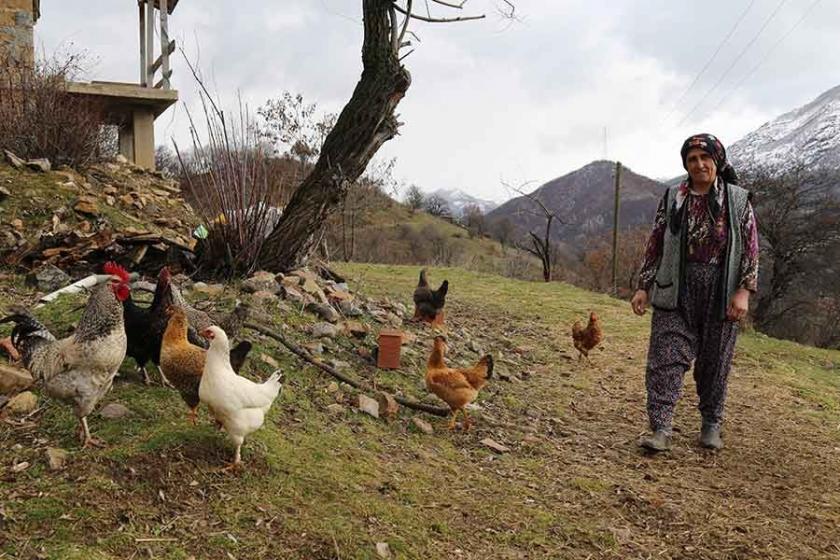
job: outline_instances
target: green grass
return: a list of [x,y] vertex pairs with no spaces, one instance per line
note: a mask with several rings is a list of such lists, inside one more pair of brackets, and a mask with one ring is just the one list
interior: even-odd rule
[[[689,438],[696,412],[683,405],[679,412],[683,436],[673,457],[653,461],[638,454],[632,441],[644,424],[642,381],[649,319],[632,316],[627,303],[560,284],[529,283],[452,268],[429,270],[433,282],[450,279],[449,318],[453,364],[468,364],[478,357],[459,342],[462,332],[500,357],[498,366],[516,377],[528,370],[527,380],[493,381],[481,394],[473,433],[449,432],[443,419],[420,415],[435,427],[434,435],[420,434],[410,422],[415,413],[403,408],[398,419],[389,423],[352,412],[330,416],[325,407],[337,400],[347,406],[353,395],[326,392],[331,379],[282,350],[271,340],[253,335],[255,357],[262,351],[278,360],[286,372],[287,386],[263,428],[247,440],[244,450],[245,471],[233,475],[219,472],[234,451],[202,407],[197,427],[186,422],[186,407],[174,391],[139,384],[129,359],[106,402],[123,402],[133,414],[117,421],[91,417],[91,429],[109,445],[101,450],[79,450],[71,411],[61,403],[48,400],[35,425],[0,433],[0,513],[0,557],[103,558],[153,557],[166,559],[207,558],[376,558],[375,543],[387,542],[396,558],[623,558],[647,556],[683,557],[687,546],[709,559],[724,549],[742,550],[735,557],[828,556],[840,488],[835,480],[837,424],[840,419],[840,352],[810,348],[749,333],[740,336],[730,406],[735,417],[731,447],[716,459],[695,451]],[[350,362],[349,375],[424,400],[422,363],[433,333],[425,328],[405,327],[418,335],[416,365],[397,372],[378,371],[353,353],[357,345],[373,345],[342,339],[326,357]],[[387,298],[409,305],[418,267],[339,264],[354,290],[376,299]],[[607,338],[592,367],[578,363],[568,339],[571,321],[585,318],[591,309],[601,314]],[[60,330],[73,323],[80,298],[69,297],[38,310],[37,315]],[[312,316],[276,310],[271,318],[274,325],[302,343]],[[784,424],[784,437],[808,437],[799,452],[806,460],[787,462],[784,453],[791,440],[759,440],[764,430],[775,430]],[[55,473],[46,468],[43,449],[47,444],[70,450],[67,469]],[[497,456],[479,442],[488,436],[509,446],[512,452]],[[249,361],[249,375],[265,377],[272,368],[255,358]],[[16,475],[9,472],[15,442],[14,461],[27,460],[34,466]],[[233,306],[233,291],[214,302],[223,309]],[[3,290],[0,303],[6,304],[14,295]]]

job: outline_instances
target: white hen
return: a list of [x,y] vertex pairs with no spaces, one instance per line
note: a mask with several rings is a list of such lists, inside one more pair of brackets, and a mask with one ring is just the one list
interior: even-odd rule
[[236,446],[235,458],[230,467],[235,468],[241,464],[241,448],[245,437],[260,428],[264,424],[265,415],[280,392],[282,376],[281,370],[275,371],[264,383],[258,384],[236,374],[231,366],[229,341],[225,332],[216,325],[205,329],[202,333],[210,342],[199,390],[200,401],[206,404],[215,418],[223,427]]

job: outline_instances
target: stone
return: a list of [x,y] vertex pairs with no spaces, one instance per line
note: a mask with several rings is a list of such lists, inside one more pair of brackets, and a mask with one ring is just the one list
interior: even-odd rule
[[37,408],[38,398],[35,394],[29,391],[26,391],[11,398],[4,408],[4,410],[13,415],[25,415],[31,413]]
[[342,314],[346,317],[352,318],[361,316],[363,313],[361,309],[353,302],[348,300],[343,300],[339,302],[339,308]]
[[318,338],[334,338],[338,334],[338,330],[336,326],[332,324],[324,322],[313,325],[312,328],[311,333],[313,337]]
[[276,369],[279,368],[279,363],[272,357],[264,353],[260,353],[259,358],[261,361],[265,363],[271,367]]
[[47,264],[39,268],[27,275],[26,282],[28,285],[36,287],[38,291],[49,293],[65,287],[71,283],[71,277],[59,268],[51,264]]
[[259,306],[268,304],[269,303],[279,301],[278,296],[274,293],[264,290],[259,290],[259,291],[251,293],[250,297],[255,305]]
[[37,172],[47,173],[51,171],[52,168],[49,160],[45,158],[39,158],[26,161],[26,166],[30,169]]
[[20,170],[24,168],[27,163],[9,150],[4,150],[4,154],[7,162],[15,169]]
[[311,280],[316,283],[319,277],[314,273],[308,270],[301,269],[297,269],[289,273],[290,276],[296,276],[301,279],[302,282],[306,280]]
[[117,163],[121,165],[125,165],[129,164],[129,160],[123,155],[119,154],[115,156],[114,161]]
[[376,545],[376,549],[377,555],[381,558],[386,560],[392,558],[392,555],[388,543],[382,542],[377,542]]
[[311,302],[305,305],[306,312],[307,311],[314,314],[326,321],[332,323],[337,323],[340,317],[333,307],[327,304],[315,302]]
[[484,438],[480,443],[493,451],[498,454],[503,454],[509,452],[510,450],[509,448],[501,444],[490,438]]
[[302,304],[306,301],[302,293],[297,289],[290,286],[283,286],[283,292],[284,298],[291,303]]
[[279,281],[283,287],[291,287],[296,288],[300,287],[301,283],[301,278],[297,276],[283,276]]
[[342,404],[334,403],[326,406],[326,410],[332,415],[337,415],[345,413],[345,408]]
[[330,300],[339,301],[352,301],[354,298],[354,296],[348,292],[331,287],[326,289],[325,292],[327,296]]
[[81,214],[92,216],[96,217],[99,213],[97,200],[95,197],[85,196],[81,196],[73,206],[73,210]]
[[30,387],[33,383],[33,377],[29,372],[23,369],[8,365],[0,364],[0,394],[9,395],[23,391]]
[[344,329],[346,333],[354,337],[359,339],[363,339],[367,336],[369,332],[369,328],[361,322],[357,321],[347,321],[344,325]]
[[110,403],[103,407],[99,413],[100,416],[107,419],[119,419],[131,414],[131,411],[124,405],[120,403]]
[[317,283],[313,280],[309,279],[305,279],[301,287],[304,292],[309,294],[316,298],[320,303],[328,304],[328,299],[323,291]]
[[63,469],[65,465],[68,456],[68,452],[66,450],[58,448],[48,447],[46,450],[46,454],[50,470],[55,471]]
[[360,411],[369,415],[375,418],[379,418],[379,405],[378,401],[363,394],[359,394],[356,403],[357,407]]
[[279,287],[273,273],[262,271],[258,271],[249,278],[242,282],[242,290],[247,293],[254,293],[260,291],[265,291],[275,293],[278,291]]
[[420,431],[425,434],[430,435],[434,433],[434,429],[430,423],[420,418],[415,416],[412,420],[413,425]]
[[339,360],[330,360],[327,364],[337,370],[345,369],[350,367],[350,364],[348,362]]
[[399,409],[399,405],[391,393],[381,392],[377,395],[377,399],[379,407],[379,416],[391,420],[397,417]]
[[220,284],[212,284],[208,285],[202,282],[197,282],[193,285],[192,289],[197,292],[210,296],[216,296],[220,294],[224,291],[224,285]]

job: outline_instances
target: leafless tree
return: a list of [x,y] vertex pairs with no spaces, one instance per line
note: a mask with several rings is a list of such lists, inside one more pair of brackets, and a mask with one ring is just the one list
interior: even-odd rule
[[[819,294],[812,292],[817,271],[813,268],[831,246],[840,242],[840,200],[838,196],[840,181],[836,173],[809,169],[804,164],[798,163],[786,169],[760,168],[746,173],[741,183],[755,194],[754,204],[761,241],[762,269],[766,278],[760,290],[754,313],[755,324],[760,328],[769,328],[789,314],[814,301]],[[805,290],[805,295],[796,298],[797,285],[806,278],[812,289]]]
[[513,223],[509,218],[505,217],[506,218],[497,219],[491,222],[489,228],[491,235],[501,244],[503,251],[512,241],[516,231]]
[[411,185],[406,193],[405,204],[411,209],[412,213],[423,208],[424,207],[425,197],[420,188],[416,185]]
[[312,160],[319,155],[322,144],[336,122],[336,115],[331,113],[320,114],[317,109],[317,103],[306,103],[302,94],[293,94],[287,91],[277,98],[268,100],[257,112],[264,122],[259,128],[259,135],[270,142],[280,152],[299,161],[299,182],[303,179]]
[[529,231],[525,240],[515,242],[516,247],[530,253],[538,258],[542,265],[544,282],[550,282],[552,277],[552,265],[557,259],[557,254],[553,249],[551,241],[552,229],[555,224],[565,224],[556,212],[548,208],[539,197],[539,190],[528,193],[524,190],[527,183],[520,186],[515,186],[504,183],[505,188],[523,197],[528,203],[519,211],[544,219],[545,228],[542,232]]
[[485,232],[485,216],[480,207],[476,204],[468,204],[463,208],[461,220],[463,224],[467,229],[471,237],[478,236],[483,236]]
[[[281,219],[263,246],[260,256],[261,267],[271,270],[288,270],[304,263],[319,241],[325,220],[340,204],[353,184],[364,171],[372,157],[384,143],[395,136],[400,125],[394,111],[411,84],[410,74],[402,63],[414,37],[411,27],[413,22],[445,23],[481,19],[485,15],[435,15],[432,10],[456,12],[463,11],[466,1],[429,0],[422,3],[411,0],[362,0],[364,35],[362,50],[363,72],[351,98],[341,112],[321,148],[317,161],[289,202]],[[503,0],[502,14],[509,19],[516,17],[512,2]]]
[[447,201],[441,196],[436,194],[432,194],[425,199],[424,206],[425,209],[428,214],[439,217],[450,215],[450,209]]

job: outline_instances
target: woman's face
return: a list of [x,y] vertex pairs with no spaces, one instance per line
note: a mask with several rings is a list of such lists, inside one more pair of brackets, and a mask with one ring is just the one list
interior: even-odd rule
[[698,184],[703,185],[712,183],[716,178],[717,174],[717,170],[715,162],[711,155],[699,148],[694,148],[687,153],[686,160],[686,167],[693,184]]

